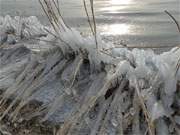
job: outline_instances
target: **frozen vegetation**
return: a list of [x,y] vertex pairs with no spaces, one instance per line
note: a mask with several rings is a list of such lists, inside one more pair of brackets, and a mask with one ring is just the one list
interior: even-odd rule
[[[180,134],[179,130],[180,124],[180,70],[177,71],[177,65],[180,54],[180,48],[173,48],[167,52],[156,54],[150,49],[129,49],[123,46],[116,49],[112,43],[103,41],[100,36],[96,35],[97,45],[95,41],[95,36],[83,37],[79,32],[72,28],[67,27],[62,21],[56,30],[52,27],[46,27],[41,24],[36,17],[30,17],[26,18],[5,16],[0,18],[0,37],[1,41],[0,56],[0,90],[1,94],[0,105],[0,117],[1,123],[0,128],[0,132],[5,132],[9,134],[21,134],[20,128],[27,134],[35,134],[33,129],[26,129],[26,127],[22,127],[22,123],[27,123],[30,121],[35,121],[36,125],[43,128],[47,128],[51,131],[44,132],[44,134],[71,135],[124,135],[143,135],[147,134],[152,135],[171,135]],[[38,48],[39,52],[32,50],[33,46]],[[42,49],[48,47],[48,49]]]

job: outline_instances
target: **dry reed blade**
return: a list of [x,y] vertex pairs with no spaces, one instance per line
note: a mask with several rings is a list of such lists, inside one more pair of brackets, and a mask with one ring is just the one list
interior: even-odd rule
[[46,8],[48,12],[48,13],[51,17],[53,21],[52,20],[52,24],[54,22],[56,27],[60,30],[61,30],[60,28],[60,24],[65,31],[65,29],[61,24],[61,22],[59,25],[59,21],[57,16],[56,15],[54,8],[52,6],[53,3],[50,1],[44,0],[45,6],[46,4]]
[[87,7],[86,0],[83,0],[84,7],[88,21],[92,34],[94,35],[94,32],[90,19]]
[[53,28],[56,33],[57,31],[53,23],[52,24],[52,20],[47,11],[42,1],[40,0],[39,1],[39,2],[42,8],[48,19],[51,24],[51,25]]
[[[57,21],[58,16],[57,18],[57,14],[54,8],[53,9],[53,4],[52,6],[53,2],[50,0],[39,0],[39,2],[43,10],[48,18],[49,21],[54,30],[59,36],[56,37],[60,40],[60,41],[64,43],[68,46],[70,47],[70,45],[60,37],[59,32],[59,30],[60,32],[62,27],[65,32],[66,29],[63,25],[63,24],[67,26],[64,22],[63,18],[61,18],[62,22],[58,21],[59,19]],[[61,28],[60,26],[61,24]]]
[[97,32],[96,21],[95,17],[94,4],[94,0],[90,0],[90,5],[93,19],[93,22],[94,26],[93,24],[94,28],[94,35],[96,46],[97,51],[98,49],[98,45],[97,36]]
[[180,26],[178,22],[173,15],[166,10],[164,12],[168,15],[169,15],[176,25],[179,32],[180,34]]
[[64,19],[61,13],[59,5],[59,0],[56,0],[56,3],[55,0],[53,0],[53,2],[57,11],[59,15],[59,16],[63,22],[66,26],[66,27],[70,29],[70,27],[66,24]]

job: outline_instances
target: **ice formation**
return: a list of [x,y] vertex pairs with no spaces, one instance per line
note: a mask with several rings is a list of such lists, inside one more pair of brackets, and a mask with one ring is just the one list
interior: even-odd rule
[[[27,121],[34,118],[38,118],[39,123],[49,122],[53,126],[60,125],[61,128],[56,132],[61,135],[68,134],[78,135],[82,134],[99,135],[106,134],[110,135],[123,134],[145,134],[145,133],[161,135],[179,134],[180,100],[179,82],[180,80],[180,71],[176,72],[176,67],[180,54],[180,49],[176,48],[160,54],[156,54],[151,50],[121,48],[107,49],[112,47],[113,43],[105,43],[98,35],[98,51],[96,47],[94,36],[84,37],[76,30],[72,28],[67,28],[56,33],[52,28],[41,25],[37,18],[33,17],[25,18],[5,16],[7,17],[0,17],[0,24],[1,38],[9,28],[16,30],[15,31],[16,42],[12,47],[7,40],[1,45],[0,52],[0,84],[1,96],[0,103],[1,107],[6,108],[1,113],[1,120],[8,117],[10,121],[15,122],[20,120]],[[36,43],[29,43],[29,46],[36,44],[42,47],[46,45],[50,45],[50,49],[37,53],[26,47],[27,41],[37,37],[38,35],[39,39]],[[32,112],[24,111],[27,106],[35,101],[37,105]],[[18,37],[26,37],[26,42],[24,39]]]

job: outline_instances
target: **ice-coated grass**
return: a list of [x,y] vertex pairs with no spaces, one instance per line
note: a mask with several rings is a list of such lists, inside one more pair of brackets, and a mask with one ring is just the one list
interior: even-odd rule
[[[50,45],[50,49],[40,53],[35,53],[25,47],[15,44],[14,46],[2,45],[0,52],[0,70],[3,74],[0,74],[0,88],[3,90],[0,101],[0,108],[6,108],[2,111],[1,120],[3,120],[7,117],[13,123],[21,119],[28,121],[36,117],[39,123],[47,122],[49,126],[60,127],[55,134],[60,135],[64,135],[68,134],[72,135],[87,134],[93,135],[112,134],[143,134],[158,135],[162,134],[161,130],[168,127],[168,130],[164,130],[165,134],[179,134],[178,123],[175,119],[179,117],[179,88],[178,83],[180,80],[180,72],[177,65],[180,54],[180,49],[176,47],[169,51],[158,54],[149,49],[144,50],[139,48],[131,49],[123,47],[117,48],[111,43],[105,43],[97,33],[95,35],[95,16],[93,17],[93,35],[88,37],[83,37],[76,29],[70,28],[65,24],[60,12],[58,1],[40,0],[42,6],[53,27],[45,28],[35,19],[28,31],[29,35],[24,37],[30,40],[37,33],[42,33],[42,27],[47,36],[40,37],[37,43],[39,46]],[[5,25],[4,21],[9,20],[9,25],[15,29],[22,25],[17,18],[6,17],[1,19],[0,24]],[[34,100],[37,105],[32,112],[24,111]],[[93,1],[90,1],[92,13],[93,15]],[[25,28],[21,33],[26,36]],[[15,47],[18,54],[14,53]],[[23,18],[24,22],[28,20]],[[29,50],[24,53],[25,49]],[[89,16],[89,24],[91,22]]]

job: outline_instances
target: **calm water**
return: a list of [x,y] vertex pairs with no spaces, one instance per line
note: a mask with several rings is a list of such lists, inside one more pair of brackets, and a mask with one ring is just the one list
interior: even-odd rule
[[[98,32],[104,37],[110,40],[117,42],[123,40],[127,43],[131,45],[160,45],[175,45],[180,44],[180,36],[175,25],[172,21],[164,12],[164,10],[168,10],[170,12],[180,21],[180,0],[95,0],[96,17],[98,28]],[[38,16],[43,23],[47,24],[48,22],[42,11],[38,2],[38,0],[0,0],[0,15],[4,15],[9,14],[13,16],[16,15],[28,16],[33,15]],[[89,29],[83,6],[82,0],[60,0],[61,2],[60,6],[62,10],[63,15],[67,23],[73,27],[76,27],[82,31],[88,33]]]

